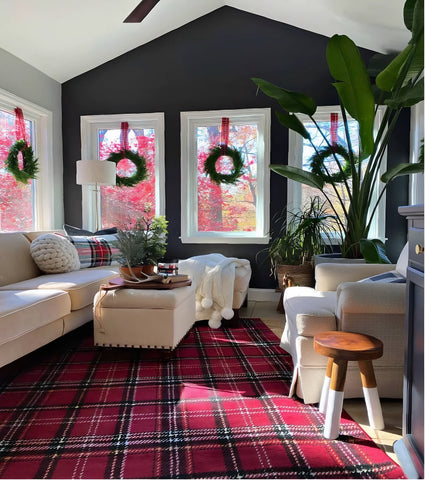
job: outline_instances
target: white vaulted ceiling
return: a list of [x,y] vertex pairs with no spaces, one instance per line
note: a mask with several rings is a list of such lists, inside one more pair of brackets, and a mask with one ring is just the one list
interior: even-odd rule
[[140,0],[0,0],[0,47],[60,82],[65,81],[198,18],[220,7],[229,6],[278,21],[328,36],[338,33],[350,36],[358,46],[382,52],[402,49],[410,37],[404,26],[402,13],[404,0],[190,0],[161,0],[141,23],[123,23],[124,18],[135,8]]

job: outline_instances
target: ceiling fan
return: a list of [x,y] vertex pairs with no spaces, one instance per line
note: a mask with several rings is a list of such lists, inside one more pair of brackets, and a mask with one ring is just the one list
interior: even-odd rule
[[159,1],[160,0],[142,0],[123,22],[124,23],[139,23],[146,17]]

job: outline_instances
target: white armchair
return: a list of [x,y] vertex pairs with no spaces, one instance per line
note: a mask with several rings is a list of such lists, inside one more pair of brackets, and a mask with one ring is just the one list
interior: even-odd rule
[[[313,342],[314,335],[322,331],[331,330],[341,330],[369,334],[381,340],[384,345],[384,355],[374,362],[379,394],[383,398],[402,398],[404,359],[404,334],[406,283],[358,282],[360,280],[389,271],[397,271],[405,275],[405,266],[404,257],[408,254],[405,248],[396,265],[323,263],[316,266],[315,272],[316,284],[315,288],[305,287],[290,287],[285,290],[283,303],[286,317],[286,324],[281,340],[281,347],[292,355],[294,369],[290,395],[295,394],[307,403],[315,403],[319,401],[327,363],[327,358],[315,352]],[[362,397],[362,386],[357,366],[349,362],[344,392],[346,398]]]

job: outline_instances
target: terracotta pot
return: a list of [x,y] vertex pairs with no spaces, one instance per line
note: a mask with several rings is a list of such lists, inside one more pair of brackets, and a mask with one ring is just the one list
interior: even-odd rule
[[[153,275],[155,272],[155,265],[143,265],[139,266],[131,267],[131,269],[133,273],[137,278],[141,278],[143,277],[142,272],[148,275]],[[132,276],[129,268],[124,266],[120,266],[120,274],[122,278],[127,279],[131,279]]]

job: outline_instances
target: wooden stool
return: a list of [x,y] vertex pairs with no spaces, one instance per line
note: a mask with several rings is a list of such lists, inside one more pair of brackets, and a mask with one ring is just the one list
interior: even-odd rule
[[335,439],[339,435],[339,431],[344,392],[344,387],[348,361],[358,361],[369,422],[371,427],[378,430],[384,428],[384,423],[382,413],[372,361],[383,356],[383,345],[381,341],[371,336],[356,333],[340,331],[329,331],[314,335],[314,349],[320,354],[329,357],[327,368],[319,405],[319,411],[326,414],[324,433],[324,438]]

